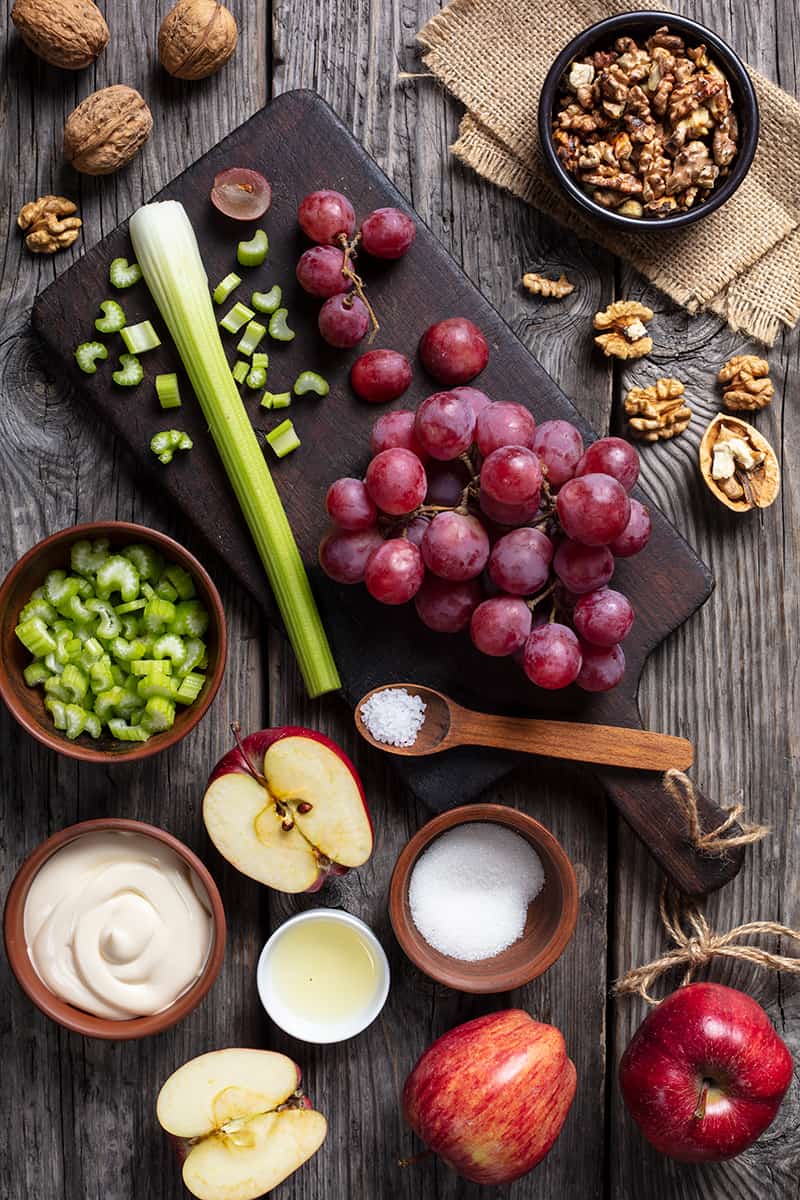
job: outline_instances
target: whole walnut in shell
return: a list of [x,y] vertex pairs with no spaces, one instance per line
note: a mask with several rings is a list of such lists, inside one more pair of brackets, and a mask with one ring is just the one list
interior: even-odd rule
[[158,38],[158,52],[162,65],[173,76],[187,80],[198,80],[214,74],[225,64],[234,52],[238,38],[237,24],[231,12],[217,0],[179,0],[161,23]]
[[152,127],[152,113],[138,91],[125,85],[114,85],[91,94],[68,117],[64,133],[64,156],[75,169],[88,175],[107,175],[128,164],[149,137]]
[[91,65],[109,41],[109,29],[99,9],[91,0],[16,0],[11,17],[24,42],[32,52],[51,65],[65,69],[78,70]]

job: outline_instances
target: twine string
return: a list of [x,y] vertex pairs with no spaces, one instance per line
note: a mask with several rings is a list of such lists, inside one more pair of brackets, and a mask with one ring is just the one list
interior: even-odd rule
[[[686,818],[690,843],[699,851],[710,855],[723,853],[730,847],[752,844],[766,837],[770,831],[769,826],[739,822],[745,810],[741,803],[725,808],[726,817],[718,826],[707,832],[703,830],[698,810],[697,795],[693,783],[684,772],[671,767],[663,777],[664,789],[680,808]],[[730,832],[738,823],[740,827],[740,833]]]

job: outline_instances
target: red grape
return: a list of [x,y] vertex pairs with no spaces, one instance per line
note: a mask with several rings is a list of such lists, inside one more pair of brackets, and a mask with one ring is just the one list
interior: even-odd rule
[[455,387],[451,389],[453,393],[469,401],[477,418],[483,408],[493,402],[487,394],[477,389],[467,386],[462,387]]
[[425,533],[430,524],[429,518],[424,516],[416,516],[409,524],[406,530],[406,538],[416,546],[420,546]]
[[367,491],[378,508],[390,515],[402,515],[412,512],[423,502],[427,488],[425,471],[419,458],[411,451],[398,447],[385,450],[372,459],[367,469],[365,481]]
[[422,556],[428,569],[438,576],[447,580],[462,581],[475,578],[482,572],[489,556],[489,539],[483,526],[477,518],[453,512],[443,512],[435,516],[424,536],[421,546]]
[[345,295],[336,295],[326,300],[319,311],[318,322],[319,332],[325,341],[333,347],[346,349],[351,348],[364,338],[370,323],[368,310],[360,298],[353,293]]
[[496,657],[509,655],[520,649],[525,643],[531,630],[532,617],[529,609],[523,600],[508,596],[500,596],[483,601],[473,612],[470,625],[471,638],[477,649],[486,655]]
[[416,438],[415,431],[415,412],[408,410],[397,410],[380,415],[373,426],[370,441],[370,447],[373,457],[384,450],[396,447],[400,447],[413,451],[423,462],[427,456]]
[[575,426],[566,421],[557,419],[544,422],[537,426],[534,437],[533,448],[546,467],[548,480],[553,489],[557,489],[574,475],[576,467],[583,453],[583,440]]
[[640,466],[639,457],[635,448],[625,440],[615,437],[605,437],[591,444],[586,450],[575,469],[575,476],[578,477],[593,473],[605,474],[616,478],[628,493],[638,480]]
[[519,446],[497,448],[484,460],[480,474],[480,506],[489,518],[503,524],[521,524],[535,514],[539,507],[541,483],[541,470],[538,458],[530,449]]
[[574,682],[581,668],[581,652],[577,636],[567,626],[557,623],[549,623],[533,630],[526,641],[523,660],[523,670],[530,680],[538,686],[550,690],[561,689]]
[[557,549],[553,561],[553,566],[555,573],[569,591],[579,595],[604,586],[612,577],[614,570],[614,559],[609,547],[591,547],[565,539]]
[[417,439],[430,456],[441,461],[454,460],[472,446],[476,417],[469,401],[448,391],[433,394],[423,401],[416,412],[415,431]]
[[609,544],[610,551],[617,557],[629,557],[639,553],[646,546],[651,534],[651,521],[648,509],[635,498],[630,499],[630,515],[628,523],[623,532]]
[[566,534],[574,540],[590,546],[607,545],[620,535],[626,528],[630,513],[630,502],[627,494],[619,481],[609,475],[594,473],[569,480],[560,489],[557,499],[557,509],[559,520]]
[[413,243],[416,233],[415,223],[409,216],[397,208],[386,207],[375,210],[366,217],[361,226],[361,245],[367,253],[377,258],[394,260],[403,256]]
[[634,620],[634,614],[632,606],[624,595],[610,588],[601,588],[581,596],[575,606],[573,614],[573,624],[580,637],[594,646],[610,647],[622,642],[629,632]]
[[377,349],[365,353],[356,360],[350,371],[350,379],[353,390],[360,398],[370,403],[379,404],[394,400],[406,391],[412,381],[412,367],[407,357],[399,352],[388,349]]
[[349,200],[339,192],[331,190],[320,190],[309,194],[302,200],[298,212],[298,221],[303,231],[310,240],[320,244],[335,244],[343,233],[350,239],[355,231],[355,213]]
[[270,184],[263,175],[248,168],[231,167],[216,174],[210,197],[213,205],[227,217],[238,220],[251,221],[258,219],[266,213],[271,205],[272,191]]
[[482,371],[488,362],[489,350],[485,337],[478,327],[465,318],[456,317],[441,321],[429,327],[421,339],[419,349],[421,361],[428,372],[439,382],[447,386],[467,383]]
[[541,589],[548,579],[550,566],[553,556],[553,543],[539,530],[528,528],[520,528],[507,533],[494,544],[489,560],[489,574],[494,584],[502,590],[516,596],[532,595]]
[[415,599],[415,606],[420,619],[428,628],[441,633],[457,633],[466,627],[474,610],[483,598],[479,583],[474,580],[455,582],[441,579],[428,573]]
[[583,641],[581,642],[582,666],[576,680],[578,686],[587,692],[600,692],[609,690],[619,683],[625,672],[625,657],[621,646],[617,645],[608,648],[595,646]]
[[348,291],[351,285],[342,273],[344,255],[342,250],[330,245],[315,245],[304,252],[297,263],[296,276],[302,288],[311,295],[326,298]]
[[319,552],[319,563],[326,574],[340,584],[356,584],[362,582],[367,563],[371,555],[383,542],[379,531],[374,526],[366,530],[353,532],[336,528],[329,530],[320,543]]
[[369,495],[363,482],[354,478],[346,477],[335,481],[329,488],[326,499],[326,508],[331,519],[342,529],[353,531],[366,530],[376,523],[377,508]]
[[368,591],[378,602],[389,605],[398,605],[407,602],[418,592],[425,575],[424,566],[419,548],[405,538],[393,538],[382,543],[372,554],[367,562],[364,579]]
[[476,421],[475,439],[479,452],[485,457],[500,447],[515,446],[534,447],[535,421],[530,412],[521,405],[510,402],[495,402],[481,410]]
[[444,463],[433,462],[427,467],[428,489],[425,500],[426,504],[445,507],[456,507],[460,504],[463,493],[470,479],[470,474],[464,463],[457,460]]

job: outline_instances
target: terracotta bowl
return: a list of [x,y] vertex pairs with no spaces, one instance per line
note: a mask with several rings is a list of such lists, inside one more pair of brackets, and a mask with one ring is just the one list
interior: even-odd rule
[[[13,567],[0,587],[0,695],[19,724],[41,743],[66,756],[94,763],[125,762],[144,759],[174,745],[189,733],[205,715],[219,688],[224,673],[227,649],[226,623],[220,596],[211,578],[197,559],[173,539],[162,533],[140,525],[118,521],[106,521],[73,526],[55,533],[32,547]],[[205,684],[197,700],[189,706],[178,706],[172,729],[153,735],[147,742],[130,744],[116,740],[106,732],[97,741],[84,733],[72,742],[55,728],[49,713],[44,706],[45,693],[41,687],[29,687],[22,673],[32,658],[14,632],[22,608],[50,570],[59,568],[69,570],[70,545],[82,538],[108,538],[112,550],[138,541],[156,548],[168,562],[176,563],[191,574],[200,599],[211,617],[205,638],[208,648],[208,665]]]
[[[520,811],[497,804],[476,804],[451,810],[431,820],[408,843],[397,860],[390,885],[389,906],[390,919],[397,939],[410,960],[429,977],[456,990],[471,993],[500,993],[522,986],[547,971],[560,956],[573,934],[577,918],[578,892],[574,870],[561,844],[543,825]],[[475,822],[491,822],[513,830],[527,839],[541,859],[545,880],[542,889],[530,904],[523,934],[518,941],[496,956],[475,962],[466,962],[444,955],[428,944],[414,925],[408,900],[409,881],[415,862],[428,845],[442,833],[456,826]]]
[[[89,1037],[118,1041],[136,1039],[160,1033],[178,1023],[198,1005],[213,985],[222,967],[226,937],[226,920],[220,893],[209,871],[193,851],[163,829],[135,820],[120,818],[100,818],[79,823],[61,830],[39,845],[20,867],[9,889],[4,912],[4,940],[9,963],[20,987],[44,1014],[67,1029]],[[193,986],[168,1008],[154,1015],[124,1020],[110,1020],[89,1014],[61,1000],[39,978],[29,957],[24,932],[24,908],[29,889],[35,876],[46,860],[67,843],[84,834],[110,830],[128,832],[149,836],[171,848],[192,870],[207,893],[213,924],[213,938],[209,955],[202,973]]]

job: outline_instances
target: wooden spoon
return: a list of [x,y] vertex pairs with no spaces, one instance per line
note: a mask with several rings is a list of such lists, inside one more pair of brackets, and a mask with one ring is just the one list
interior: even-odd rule
[[[562,759],[659,772],[672,768],[686,770],[693,763],[693,745],[686,739],[639,729],[538,719],[517,718],[478,713],[464,708],[434,689],[410,683],[397,683],[374,688],[355,705],[355,724],[361,736],[375,748],[401,756],[423,756],[465,745],[487,746]],[[403,688],[412,695],[418,696],[426,703],[425,719],[413,745],[400,747],[380,742],[371,735],[361,717],[361,707],[371,696],[387,687]]]

